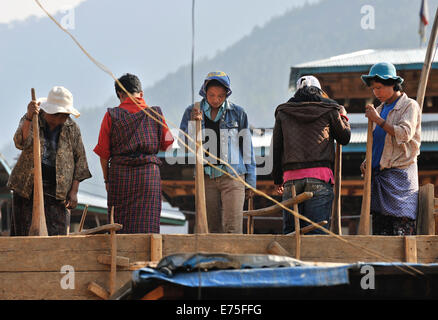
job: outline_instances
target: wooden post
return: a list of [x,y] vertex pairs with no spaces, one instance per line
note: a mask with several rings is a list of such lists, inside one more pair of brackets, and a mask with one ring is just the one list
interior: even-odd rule
[[[254,232],[254,218],[252,215],[248,215],[247,218],[247,234],[253,234]],[[248,200],[248,211],[250,211],[254,210],[253,205],[253,197],[249,197]]]
[[419,188],[418,206],[417,219],[417,235],[435,235],[436,230],[435,229],[434,206],[434,185],[430,183],[425,185],[424,185]]
[[335,177],[334,186],[334,198],[332,208],[331,222],[330,229],[333,233],[340,235],[342,234],[341,223],[341,198],[342,168],[342,146],[337,141],[336,148],[334,172],[334,179]]
[[[117,257],[117,243],[116,234],[114,230],[110,231],[111,253],[111,261],[110,282],[110,295],[114,294],[115,290],[116,283],[116,279]],[[114,206],[112,206],[111,211],[110,220],[110,224],[114,224]]]
[[436,43],[438,32],[438,8],[435,15],[434,21],[431,32],[425,57],[425,61],[423,65],[421,74],[420,78],[420,82],[417,91],[417,101],[419,105],[422,111],[424,100],[425,94],[427,86],[428,79],[431,66],[434,55],[435,55],[433,51],[436,50]]
[[405,258],[406,262],[413,263],[417,263],[417,246],[416,237],[414,236],[406,236],[404,237],[405,249]]
[[[195,233],[208,233],[208,227],[206,211],[205,187],[204,180],[203,154],[202,141],[202,125],[201,120],[195,120],[196,124],[196,144],[195,185],[195,196],[196,214],[196,218]],[[200,110],[200,104],[198,101],[194,106],[195,109]]]
[[[295,230],[296,248],[296,259],[300,259],[301,240],[300,229],[300,218],[294,215]],[[292,194],[292,198],[295,198],[296,196],[296,189],[294,184],[292,184],[291,190]],[[296,202],[293,206],[293,210],[297,213],[298,213],[298,205]]]
[[162,258],[162,236],[159,234],[152,234],[151,238],[150,239],[150,251],[151,261],[160,261]]
[[358,235],[369,235],[370,227],[370,214],[371,192],[371,183],[372,155],[373,133],[373,122],[368,119],[367,141],[366,150],[366,166],[364,182],[364,187],[362,201],[361,213],[358,231]]
[[[33,131],[33,145],[34,167],[34,188],[33,201],[32,220],[29,232],[29,236],[47,236],[48,234],[45,216],[44,205],[44,200],[42,180],[41,155],[40,144],[38,116],[39,115],[35,114],[32,119]],[[31,90],[32,101],[36,101],[36,97],[34,87]]]

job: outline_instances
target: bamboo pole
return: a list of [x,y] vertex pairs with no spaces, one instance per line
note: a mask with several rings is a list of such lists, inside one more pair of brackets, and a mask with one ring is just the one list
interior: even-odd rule
[[335,162],[334,171],[334,179],[335,177],[334,186],[334,198],[332,208],[331,222],[330,227],[330,231],[339,235],[343,234],[342,233],[341,228],[341,198],[342,168],[342,147],[337,141],[336,146]]
[[[205,187],[204,180],[203,154],[202,141],[202,127],[201,120],[195,120],[196,124],[196,162],[195,166],[196,170],[195,179],[195,194],[196,216],[196,224],[195,229],[196,233],[208,233],[208,227],[206,211]],[[194,108],[200,111],[200,104],[195,102]]]
[[[33,201],[32,220],[31,225],[29,231],[29,236],[47,236],[48,234],[45,216],[44,205],[44,201],[42,179],[41,156],[39,131],[38,114],[35,114],[32,119],[33,131],[33,146],[34,168],[34,188]],[[32,101],[36,102],[36,95],[33,87],[31,90]]]
[[372,158],[373,130],[373,122],[370,120],[368,120],[367,138],[366,153],[366,165],[364,181],[364,189],[363,193],[360,219],[358,231],[358,235],[369,235],[370,227],[370,214],[371,192],[371,180]]

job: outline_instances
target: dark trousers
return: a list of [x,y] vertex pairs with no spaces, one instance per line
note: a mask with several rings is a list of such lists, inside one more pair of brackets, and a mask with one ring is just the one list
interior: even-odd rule
[[[318,179],[310,178],[303,179],[287,181],[284,185],[283,201],[292,198],[292,185],[295,184],[296,194],[298,195],[304,192],[313,192],[313,197],[299,204],[298,207],[299,214],[304,216],[316,223],[327,219],[329,223],[325,228],[329,229],[332,205],[334,194],[332,185]],[[283,209],[283,233],[287,234],[295,231],[295,226],[293,214]],[[319,229],[316,229],[306,234],[326,234],[325,232]],[[300,219],[300,229],[310,224],[306,221]]]

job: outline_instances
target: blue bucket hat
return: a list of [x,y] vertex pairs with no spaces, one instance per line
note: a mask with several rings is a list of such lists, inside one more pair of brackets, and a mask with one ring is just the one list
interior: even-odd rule
[[375,64],[370,68],[369,74],[367,75],[361,75],[361,78],[364,83],[368,86],[370,86],[370,81],[373,79],[378,78],[384,80],[392,79],[397,81],[399,84],[403,83],[404,79],[399,76],[397,76],[395,66],[391,63],[386,62],[383,62]]
[[228,98],[231,94],[232,93],[229,76],[224,72],[220,71],[214,71],[216,72],[212,72],[208,73],[200,90],[199,93],[203,98],[206,98],[206,87],[209,81],[213,80],[217,80],[219,82],[226,88],[227,93],[226,97]]

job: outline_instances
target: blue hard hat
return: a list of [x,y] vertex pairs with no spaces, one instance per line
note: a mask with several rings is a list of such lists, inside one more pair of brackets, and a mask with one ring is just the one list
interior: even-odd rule
[[396,80],[399,84],[403,83],[404,79],[399,76],[397,76],[395,67],[392,63],[386,62],[382,62],[380,63],[374,64],[370,69],[369,74],[367,75],[361,75],[361,78],[364,83],[368,86],[370,86],[370,81],[375,78],[379,78],[383,80],[386,80],[391,79]]
[[227,92],[226,96],[228,97],[230,96],[232,92],[230,83],[230,79],[228,75],[224,72],[220,71],[213,71],[215,72],[210,72],[206,77],[203,84],[200,89],[199,93],[202,97],[206,98],[206,87],[209,81],[213,80],[217,80],[218,81],[225,87]]

